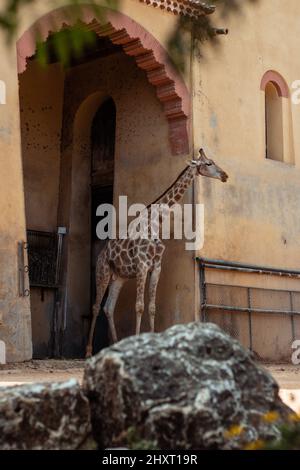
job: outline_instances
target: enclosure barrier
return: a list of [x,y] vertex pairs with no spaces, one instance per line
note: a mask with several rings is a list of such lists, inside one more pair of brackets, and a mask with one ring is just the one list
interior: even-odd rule
[[66,233],[66,229],[63,227],[58,227],[57,233],[55,232],[45,232],[33,230],[27,230],[27,241],[26,248],[28,251],[29,277],[30,283],[30,287],[53,288],[55,289],[59,287],[60,275],[60,269],[62,253],[62,247],[63,237]]
[[[201,298],[200,309],[200,317],[203,322],[212,321],[212,312],[239,313],[247,315],[248,322],[248,328],[249,348],[253,350],[253,337],[252,318],[253,314],[282,315],[286,318],[290,317],[291,331],[291,342],[295,340],[295,318],[300,316],[300,292],[291,290],[269,289],[262,287],[241,286],[237,285],[208,283],[206,280],[206,269],[253,274],[284,277],[300,279],[300,271],[293,271],[282,269],[245,264],[234,262],[201,258],[196,258],[199,265],[199,277]],[[230,326],[224,329],[230,334],[240,340],[238,331],[230,331]]]

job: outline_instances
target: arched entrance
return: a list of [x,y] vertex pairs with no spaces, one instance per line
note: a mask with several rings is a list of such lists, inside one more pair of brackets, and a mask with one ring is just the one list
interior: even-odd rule
[[[87,25],[89,30],[94,32],[100,37],[109,39],[115,45],[121,47],[125,54],[135,58],[137,66],[146,72],[147,79],[155,88],[158,99],[162,104],[169,127],[169,139],[171,150],[174,156],[189,153],[189,138],[190,96],[184,81],[178,72],[173,66],[166,51],[156,39],[138,23],[124,14],[116,11],[105,9],[105,21],[102,25],[95,17],[94,11],[87,7],[82,9],[83,13],[82,21]],[[57,31],[72,26],[66,8],[60,8],[46,15],[24,33],[17,43],[18,61],[18,74],[25,72],[28,57],[32,57],[36,52],[35,35],[37,30],[42,40],[47,40],[54,24]]]
[[[54,61],[45,69],[39,68],[26,32],[18,45],[20,59],[20,99],[27,229],[32,231],[39,240],[60,236],[55,253],[61,252],[59,262],[48,263],[48,268],[54,264],[61,274],[53,285],[33,283],[31,287],[31,304],[34,352],[35,357],[52,356],[83,357],[94,292],[93,277],[96,255],[102,245],[95,239],[95,207],[101,202],[117,201],[119,195],[127,195],[130,202],[149,202],[156,197],[159,189],[156,180],[159,173],[159,183],[168,182],[181,166],[180,156],[188,152],[188,94],[180,79],[175,83],[175,74],[156,40],[138,25],[123,15],[113,14],[105,27],[94,21],[88,23],[99,35],[95,49],[79,61],[74,60],[71,67],[65,71]],[[121,297],[117,321],[120,337],[132,334],[134,321],[133,310],[135,291],[133,283],[129,283]],[[105,325],[100,323],[98,337],[100,341],[96,348],[106,344]],[[44,244],[39,266],[43,272],[45,259],[49,259],[49,247]],[[45,27],[45,41],[52,38]],[[38,254],[39,245],[31,253]],[[167,322],[167,317],[162,318],[162,322]]]
[[[97,257],[105,245],[105,241],[99,240],[96,234],[96,227],[99,219],[96,215],[97,207],[102,204],[113,204],[114,163],[115,151],[116,125],[116,107],[113,99],[109,96],[102,104],[99,108],[93,120],[91,132],[91,303],[94,303],[96,296],[95,274]],[[109,345],[108,332],[108,322],[102,311],[97,320],[94,347],[94,353]]]

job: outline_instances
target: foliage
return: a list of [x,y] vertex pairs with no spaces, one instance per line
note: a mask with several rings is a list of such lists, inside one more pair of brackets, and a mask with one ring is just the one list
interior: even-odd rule
[[[16,33],[17,30],[20,23],[20,19],[22,12],[22,8],[26,6],[33,8],[37,4],[37,0],[5,0],[5,5],[0,12],[0,28],[6,32],[8,39],[12,39]],[[70,15],[76,18],[80,18],[82,6],[89,4],[94,10],[96,14],[99,14],[99,3],[95,0],[69,0],[65,1],[61,0],[49,0],[49,10],[57,8],[63,6],[71,6]]]
[[[117,10],[118,0],[49,0],[49,9],[50,11],[63,6],[69,6],[65,10],[66,22],[74,26],[59,30],[59,25],[56,25],[54,18],[50,18],[49,30],[53,31],[50,37],[51,43],[43,41],[41,33],[37,25],[35,31],[37,48],[36,54],[38,62],[43,66],[50,62],[50,55],[55,56],[55,60],[59,62],[64,66],[68,66],[73,58],[79,58],[83,56],[86,49],[95,45],[97,37],[95,33],[89,31],[87,27],[80,21],[83,15],[83,10],[84,6],[89,5],[97,19],[101,21],[105,16],[105,11],[102,7],[109,7]],[[20,23],[20,19],[23,7],[27,6],[32,8],[37,4],[37,0],[6,0],[6,4],[0,13],[0,27],[6,34],[8,42],[14,40]]]
[[[79,24],[71,28],[61,30],[51,35],[51,42],[53,46],[53,52],[55,56],[55,61],[59,62],[64,66],[69,66],[72,57],[79,58],[83,56],[85,51],[89,46],[93,46],[96,42],[96,35],[92,32],[87,30],[84,25],[79,25]],[[48,43],[37,38],[37,45],[36,54],[37,60],[42,66],[46,66],[50,61],[51,50]]]
[[[275,424],[280,434],[280,438],[272,441],[264,441],[260,439],[249,443],[245,446],[244,450],[252,451],[255,450],[300,450],[300,416],[293,412],[288,415],[286,422],[282,424],[282,421],[277,411],[271,411],[261,416],[261,419],[264,424],[274,425]],[[234,439],[243,434],[244,430],[243,426],[234,425],[226,431],[224,437],[229,440]]]
[[[73,57],[83,56],[86,48],[91,46],[96,40],[96,35],[88,31],[86,27],[79,22],[83,6],[88,4],[95,11],[95,17],[99,19],[103,18],[104,12],[101,7],[106,6],[114,9],[118,9],[118,0],[49,0],[49,10],[64,6],[69,6],[68,12],[71,24],[76,26],[52,34],[52,42],[57,60],[67,67]],[[192,31],[193,41],[193,46],[198,52],[198,57],[202,56],[201,49],[203,42],[209,41],[218,46],[219,40],[213,22],[213,15],[208,15],[195,20],[179,15],[177,24],[169,39],[169,53],[174,63],[183,71],[186,59],[190,54],[190,43],[185,33]],[[26,6],[32,8],[37,4],[37,0],[5,0],[5,4],[0,13],[0,28],[6,32],[8,40],[14,39],[20,22],[22,8]],[[255,3],[260,0],[206,0],[206,4],[215,5],[218,9],[220,17],[226,23],[228,16],[232,13],[240,14],[245,3]],[[43,66],[49,62],[49,45],[41,40],[41,34],[37,28],[36,35],[38,60]],[[54,23],[51,31],[58,31]],[[220,26],[226,27],[226,24]]]
[[267,450],[300,450],[300,422],[295,422],[291,424],[286,424],[279,428],[281,433],[281,439],[263,446],[262,445],[262,449]]

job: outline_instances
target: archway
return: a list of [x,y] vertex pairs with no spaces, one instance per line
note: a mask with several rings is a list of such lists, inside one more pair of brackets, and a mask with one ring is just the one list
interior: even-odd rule
[[[93,193],[99,182],[96,175],[91,174],[93,156],[92,131],[97,118],[101,121],[101,107],[106,106],[110,98],[114,101],[116,113],[115,157],[113,163],[103,155],[103,169],[107,172],[101,174],[100,186],[104,187],[105,178],[109,179],[113,168],[114,200],[120,194],[126,194],[133,202],[150,202],[157,194],[158,187],[155,183],[159,171],[159,183],[169,181],[182,165],[180,155],[187,151],[188,95],[180,78],[175,79],[176,75],[170,64],[158,61],[157,54],[166,54],[156,41],[143,30],[143,41],[130,39],[142,29],[126,17],[128,29],[136,27],[131,36],[119,23],[113,27],[119,31],[119,35],[114,35],[111,24],[106,24],[109,34],[101,30],[95,53],[72,65],[71,69],[63,70],[58,63],[53,63],[44,70],[39,68],[26,32],[18,45],[21,66],[20,83],[20,94],[27,228],[54,235],[58,227],[65,232],[60,263],[61,277],[54,293],[45,288],[32,291],[31,302],[34,330],[35,357],[44,357],[53,354],[68,357],[81,357],[85,348],[85,337],[89,322],[93,292],[91,280],[93,264],[91,254],[93,242],[91,232],[93,224],[91,211],[100,196]],[[129,312],[120,322],[121,337],[130,334],[133,327],[128,319],[132,310],[131,301],[135,294],[134,287],[129,284],[121,301],[123,312]],[[45,27],[45,38],[51,37]],[[114,20],[120,19],[120,15],[113,14]],[[148,49],[151,40],[154,50]],[[91,27],[96,27],[96,22],[90,22]],[[140,53],[135,49],[138,43]],[[99,141],[95,147],[99,150]]]
[[267,159],[290,164],[295,164],[295,155],[293,143],[293,127],[291,105],[289,88],[283,76],[274,70],[269,70],[263,75],[260,86],[264,100],[265,138],[265,155]]
[[[95,270],[97,257],[105,243],[96,237],[96,226],[99,220],[96,216],[96,210],[99,205],[105,203],[113,203],[115,146],[116,134],[116,105],[112,98],[101,92],[97,92],[88,96],[79,106],[74,117],[73,134],[71,152],[72,177],[70,182],[64,176],[62,181],[65,187],[69,186],[72,195],[70,202],[69,225],[69,241],[67,249],[66,273],[65,280],[66,287],[62,291],[74,321],[80,329],[82,324],[86,331],[89,324],[91,308],[95,298]],[[108,345],[108,334],[106,317],[100,314],[97,325],[95,351]],[[66,170],[69,166],[69,152],[62,153],[62,165]],[[59,208],[62,212],[59,217],[67,216],[62,202]]]
[[264,92],[268,83],[272,83],[275,88],[276,88],[278,95],[278,96],[288,98],[289,96],[289,89],[287,84],[283,77],[277,72],[272,70],[268,70],[264,75],[261,81],[260,89]]
[[[138,23],[122,13],[105,9],[105,24],[100,24],[91,9],[85,6],[82,21],[87,25],[89,30],[93,31],[100,37],[108,38],[114,45],[120,45],[125,53],[134,58],[138,67],[145,71],[148,81],[155,87],[157,96],[163,106],[165,115],[169,126],[169,142],[174,155],[188,154],[189,150],[189,140],[190,96],[184,81],[179,73],[172,64],[166,51],[156,39]],[[60,8],[46,15],[28,29],[17,42],[18,64],[18,74],[23,73],[26,69],[27,59],[36,53],[35,34],[38,29],[42,41],[46,40],[52,30],[55,23],[57,31],[67,27],[71,27],[69,16],[66,8]]]

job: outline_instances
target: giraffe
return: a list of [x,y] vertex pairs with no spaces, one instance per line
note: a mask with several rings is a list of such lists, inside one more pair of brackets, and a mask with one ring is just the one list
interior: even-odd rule
[[[142,238],[131,238],[129,230],[129,237],[124,239],[110,239],[98,257],[96,267],[96,300],[93,306],[93,314],[85,357],[90,357],[92,353],[92,344],[96,322],[102,300],[107,289],[109,287],[108,297],[104,306],[104,311],[107,317],[113,342],[117,342],[117,335],[114,320],[114,312],[117,300],[123,285],[129,279],[136,278],[137,290],[135,307],[136,313],[136,335],[140,333],[141,320],[144,310],[144,296],[147,278],[150,273],[149,288],[149,302],[148,309],[151,333],[154,331],[156,308],[156,293],[161,271],[161,265],[165,247],[160,239]],[[192,183],[196,176],[202,175],[206,177],[213,178],[226,182],[228,178],[227,174],[210,159],[206,157],[204,150],[200,148],[198,158],[191,160],[177,178],[152,204],[162,204],[171,207],[182,199],[186,191]],[[151,204],[146,209],[146,217],[150,218]]]

